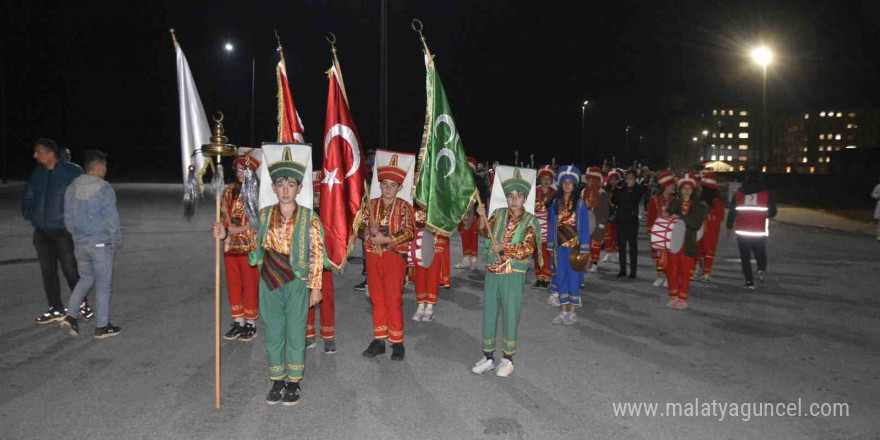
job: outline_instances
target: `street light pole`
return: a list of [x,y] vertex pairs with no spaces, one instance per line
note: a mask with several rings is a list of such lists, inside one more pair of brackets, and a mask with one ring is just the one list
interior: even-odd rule
[[581,166],[586,167],[585,152],[586,147],[585,142],[585,110],[589,102],[588,100],[583,102],[582,109],[582,118],[581,149]]
[[625,143],[624,154],[629,154],[629,135],[630,129],[633,127],[628,125],[626,128],[625,133],[626,133],[625,138]]
[[[766,101],[767,79],[767,66],[772,62],[773,54],[770,49],[764,46],[760,46],[752,50],[751,55],[754,61],[762,67],[762,116],[760,148],[754,156],[764,162],[762,165],[766,165],[767,151],[767,106]],[[757,167],[757,164],[752,165]]]
[[250,135],[250,147],[255,149],[256,145],[254,143],[254,135],[255,115],[254,111],[255,89],[255,57],[252,56],[252,69],[251,100]]

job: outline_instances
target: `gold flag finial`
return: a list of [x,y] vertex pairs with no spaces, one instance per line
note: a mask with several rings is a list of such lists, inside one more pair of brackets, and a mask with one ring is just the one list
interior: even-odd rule
[[173,42],[175,50],[178,50],[179,48],[179,44],[176,38],[175,28],[170,28],[169,30],[172,37]]

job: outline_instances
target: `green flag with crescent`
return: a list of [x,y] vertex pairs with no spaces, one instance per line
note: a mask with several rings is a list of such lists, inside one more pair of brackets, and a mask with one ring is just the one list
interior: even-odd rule
[[427,102],[426,119],[413,191],[413,198],[427,213],[427,228],[436,233],[448,236],[455,230],[476,198],[477,190],[464,148],[443,87],[431,56],[426,55],[426,78]]

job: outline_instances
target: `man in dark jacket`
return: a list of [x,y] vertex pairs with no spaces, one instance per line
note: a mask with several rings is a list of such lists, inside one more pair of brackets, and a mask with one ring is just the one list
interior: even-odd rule
[[[60,294],[60,282],[57,270],[59,262],[71,292],[79,280],[72,238],[65,228],[64,219],[64,197],[67,186],[83,172],[80,167],[64,160],[56,143],[50,139],[38,139],[34,144],[34,159],[41,165],[33,171],[27,184],[25,197],[22,203],[22,215],[35,227],[33,241],[40,263],[44,287],[49,305],[49,310],[36,318],[36,324],[46,324],[62,320],[66,313]],[[94,314],[84,301],[80,306],[80,315],[87,320]]]
[[636,278],[637,262],[637,238],[639,222],[639,211],[644,192],[644,188],[636,183],[635,171],[630,170],[626,172],[624,183],[613,190],[611,204],[614,208],[617,227],[617,233],[619,248],[619,264],[620,270],[617,276],[619,278],[626,276],[626,259],[627,248],[629,248],[630,270],[629,278]]

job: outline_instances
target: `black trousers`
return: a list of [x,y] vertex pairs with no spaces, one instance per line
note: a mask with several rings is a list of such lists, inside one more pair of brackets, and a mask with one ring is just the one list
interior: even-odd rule
[[744,274],[747,282],[753,282],[753,277],[751,265],[751,255],[754,254],[757,261],[758,271],[765,271],[767,266],[766,247],[766,237],[753,237],[737,236],[742,268]]
[[[44,287],[49,306],[60,311],[64,309],[60,294],[60,282],[58,274],[58,266],[59,262],[71,292],[79,280],[77,264],[74,254],[74,246],[71,235],[65,231],[52,233],[35,230],[33,237],[33,244],[36,249],[41,268]],[[76,308],[79,305],[71,305]]]
[[619,258],[620,272],[626,273],[627,253],[627,249],[629,249],[630,270],[630,274],[635,276],[637,267],[637,258],[638,254],[637,241],[637,237],[639,226],[638,222],[625,223],[621,222],[616,222],[619,251]]

